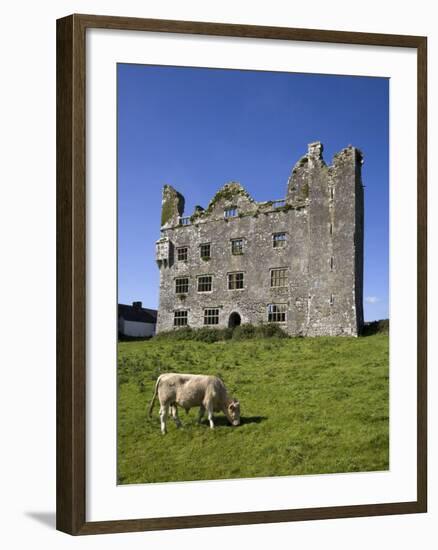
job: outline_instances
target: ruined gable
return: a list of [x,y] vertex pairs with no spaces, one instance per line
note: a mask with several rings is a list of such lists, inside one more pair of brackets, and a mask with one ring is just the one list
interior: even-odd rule
[[237,182],[229,182],[219,189],[206,208],[201,210],[202,207],[198,207],[198,210],[191,217],[191,222],[219,219],[224,219],[224,210],[236,208],[241,215],[256,211],[256,204],[247,191],[243,188],[241,184]]

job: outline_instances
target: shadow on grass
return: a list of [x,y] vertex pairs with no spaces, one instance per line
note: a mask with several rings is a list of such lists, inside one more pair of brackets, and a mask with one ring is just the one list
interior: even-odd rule
[[[181,417],[182,425],[179,429],[188,429],[193,430],[198,428],[201,426],[208,427],[209,425],[207,418],[205,417],[202,419],[201,424],[198,424],[197,420],[184,420],[184,417]],[[253,416],[249,417],[241,417],[241,421],[240,426],[248,424],[259,424],[264,421],[268,419],[268,417],[262,416]],[[214,416],[214,425],[217,427],[226,427],[233,428],[233,427],[225,416]],[[148,418],[149,422],[155,427],[159,428],[159,420],[153,418],[152,420]],[[172,419],[168,418],[167,423],[167,427],[173,427],[174,423]]]
[[246,424],[250,424],[254,423],[258,424],[268,419],[266,418],[268,417],[260,416],[253,416],[251,417],[241,417],[241,425]]
[[[260,416],[254,416],[250,417],[241,417],[241,424],[239,425],[252,424],[258,424],[268,419],[266,418],[268,417]],[[231,428],[232,427],[228,420],[225,417],[221,416],[214,417],[214,422],[215,426],[227,426]],[[204,418],[203,423],[205,423],[206,422]]]

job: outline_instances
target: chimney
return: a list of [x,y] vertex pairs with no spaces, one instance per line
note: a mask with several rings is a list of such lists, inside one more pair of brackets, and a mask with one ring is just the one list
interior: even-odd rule
[[136,301],[132,303],[133,308],[136,309],[141,309],[142,307],[142,302],[140,301]]
[[321,142],[313,142],[308,145],[308,156],[309,158],[313,158],[318,160],[322,159],[323,146]]

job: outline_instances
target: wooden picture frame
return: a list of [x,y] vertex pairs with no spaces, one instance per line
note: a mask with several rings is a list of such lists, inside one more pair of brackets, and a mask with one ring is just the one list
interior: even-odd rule
[[[426,268],[427,226],[427,42],[426,37],[225,24],[85,15],[71,15],[57,21],[57,529],[73,535],[280,522],[427,512],[427,378],[426,374],[427,348],[427,273]],[[411,48],[417,51],[417,171],[418,261],[417,314],[417,499],[413,501],[361,505],[185,516],[90,522],[86,521],[86,310],[86,159],[85,136],[86,118],[85,93],[86,55],[85,34],[92,28],[266,39]]]

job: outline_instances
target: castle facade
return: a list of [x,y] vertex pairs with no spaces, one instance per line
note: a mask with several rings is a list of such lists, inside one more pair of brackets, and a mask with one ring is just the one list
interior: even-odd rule
[[282,200],[256,202],[238,182],[225,184],[216,194],[205,209],[197,205],[191,217],[184,217],[184,197],[169,185],[163,188],[161,236],[156,245],[156,258],[160,271],[160,299],[157,324],[157,333],[182,327],[233,327],[242,323],[277,323],[290,335],[303,336],[339,335],[358,336],[363,322],[363,267],[364,203],[361,176],[362,154],[357,148],[349,146],[335,155],[331,165],[327,165],[322,157],[323,145],[318,142],[309,145],[307,154],[296,163],[288,180],[286,196]]

